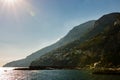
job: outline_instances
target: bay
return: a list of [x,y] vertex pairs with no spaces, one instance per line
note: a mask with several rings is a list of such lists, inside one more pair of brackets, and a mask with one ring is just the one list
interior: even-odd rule
[[99,75],[91,74],[91,72],[83,70],[13,70],[13,68],[0,68],[0,80],[120,80],[120,76],[118,75]]

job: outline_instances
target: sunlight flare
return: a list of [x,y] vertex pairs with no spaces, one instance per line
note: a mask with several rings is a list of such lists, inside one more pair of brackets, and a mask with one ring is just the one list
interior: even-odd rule
[[7,4],[11,4],[11,3],[13,4],[18,1],[16,0],[5,0],[5,2],[9,3]]
[[1,3],[4,3],[4,5],[10,5],[8,6],[13,5],[14,5],[18,4],[20,0],[0,0]]
[[13,14],[13,16],[18,17],[25,15],[26,15],[26,13],[31,16],[34,17],[36,14],[34,10],[34,7],[32,6],[30,1],[24,0],[0,0],[0,8],[2,12],[8,15],[11,14]]

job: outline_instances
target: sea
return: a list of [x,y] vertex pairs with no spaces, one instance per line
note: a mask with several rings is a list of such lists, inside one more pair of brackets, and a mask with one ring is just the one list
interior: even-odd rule
[[12,70],[15,68],[0,68],[0,80],[120,80],[120,75],[102,75],[92,74],[91,72],[84,70]]

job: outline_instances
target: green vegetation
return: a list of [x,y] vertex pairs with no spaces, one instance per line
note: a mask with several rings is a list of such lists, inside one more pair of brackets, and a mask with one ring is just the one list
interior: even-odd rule
[[79,39],[72,42],[54,50],[42,56],[36,60],[32,62],[30,66],[65,66],[71,66],[85,68],[85,67],[88,68],[88,67],[93,68],[107,68],[111,67],[115,68],[120,67],[120,13],[113,13],[111,14],[105,15],[95,22],[94,28],[85,34]]

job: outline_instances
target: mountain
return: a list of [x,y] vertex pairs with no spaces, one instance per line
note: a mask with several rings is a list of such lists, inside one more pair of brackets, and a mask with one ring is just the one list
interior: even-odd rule
[[103,16],[96,21],[95,20],[94,27],[95,28],[93,28],[82,35],[82,37],[73,41],[72,42],[58,48],[39,57],[39,58],[35,60],[31,63],[30,67],[50,66],[73,66],[78,67],[76,66],[83,67],[91,66],[104,67],[119,67],[120,65],[120,30],[120,13],[111,13]]
[[90,21],[89,21],[80,25],[79,25],[75,27],[71,30],[70,30],[68,34],[57,42],[52,45],[51,45],[40,50],[28,56],[24,59],[19,60],[8,63],[3,66],[6,67],[28,67],[32,61],[36,60],[37,59],[41,56],[47,53],[57,49],[58,48],[62,46],[67,45],[67,44],[72,42],[73,41],[80,39],[84,34],[88,32],[93,28],[95,21],[96,20],[92,20]]
[[[81,44],[80,48],[84,51],[88,51],[88,53],[91,53],[91,58],[89,55],[89,59],[92,59],[90,60],[89,60],[89,64],[97,62],[99,63],[99,66],[104,67],[116,67],[120,65],[120,61],[119,63],[120,59],[120,13],[110,13],[112,14],[105,15],[95,22],[95,26],[94,26],[95,28],[89,33],[95,33],[96,31],[98,34],[96,35],[92,38],[85,42]],[[99,33],[98,32],[99,32],[98,29],[102,31]]]

